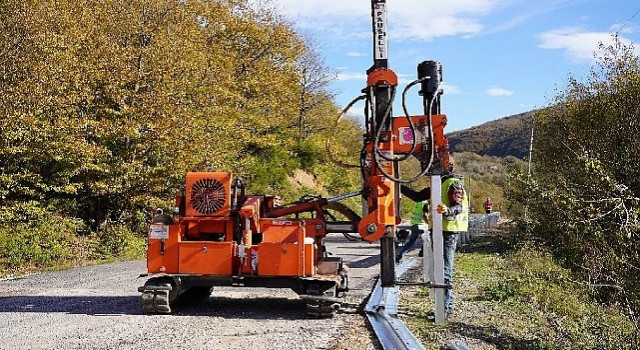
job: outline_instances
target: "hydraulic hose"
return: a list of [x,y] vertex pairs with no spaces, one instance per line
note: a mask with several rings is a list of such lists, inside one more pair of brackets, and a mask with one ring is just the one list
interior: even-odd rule
[[[343,162],[333,157],[330,147],[331,135],[334,133],[330,133],[326,141],[326,149],[327,155],[331,162],[341,167],[348,168],[360,168],[362,165],[348,164]],[[352,100],[342,111],[334,123],[333,130],[337,130],[338,124],[343,117],[356,103],[364,99],[366,99],[366,95],[360,95]]]
[[[431,78],[427,76],[420,79],[415,80],[406,87],[403,92],[403,110],[408,120],[412,130],[413,136],[413,140],[411,152],[406,155],[403,159],[395,159],[384,156],[377,147],[374,146],[375,149],[374,154],[374,162],[378,170],[388,179],[394,182],[405,183],[411,183],[426,175],[433,163],[433,153],[435,145],[432,124],[432,106],[435,99],[431,99],[428,106],[427,127],[429,131],[430,147],[431,151],[428,164],[419,174],[409,179],[404,179],[397,177],[395,177],[385,171],[380,165],[380,157],[388,161],[394,161],[403,160],[407,158],[415,148],[416,142],[417,142],[416,137],[415,126],[412,121],[406,108],[405,99],[405,95],[409,88],[427,79]],[[377,142],[380,134],[381,128],[379,128],[375,141],[377,145]],[[389,115],[385,115],[383,122]]]

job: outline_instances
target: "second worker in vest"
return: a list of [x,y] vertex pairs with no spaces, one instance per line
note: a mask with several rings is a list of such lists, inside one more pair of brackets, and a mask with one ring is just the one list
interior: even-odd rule
[[[443,215],[442,229],[443,233],[444,284],[451,284],[453,280],[453,274],[454,256],[457,246],[458,234],[466,232],[468,228],[468,220],[469,212],[467,195],[463,185],[463,179],[457,175],[449,175],[442,178],[441,195],[441,200],[437,207],[437,212]],[[408,198],[415,202],[421,202],[430,200],[430,188],[426,187],[420,191],[415,191],[410,188],[405,186],[401,186],[401,193]],[[454,301],[454,294],[452,289],[445,289],[445,308],[447,317],[453,313]]]
[[[400,251],[396,254],[396,262],[398,262],[402,259],[403,255],[409,251],[415,243],[420,235],[427,232],[430,229],[428,217],[429,213],[429,201],[428,200],[416,200],[411,215],[410,225],[411,223],[410,231],[410,235],[408,240]],[[413,191],[406,187],[404,191]],[[410,198],[409,195],[406,196]]]

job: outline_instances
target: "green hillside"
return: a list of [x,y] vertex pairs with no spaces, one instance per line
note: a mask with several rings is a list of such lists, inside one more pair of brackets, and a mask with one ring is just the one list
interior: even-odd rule
[[531,133],[533,111],[531,111],[488,122],[468,129],[452,132],[446,135],[448,139],[451,151],[455,153],[464,152],[471,152],[483,155],[502,157],[511,156],[521,159],[528,158]]

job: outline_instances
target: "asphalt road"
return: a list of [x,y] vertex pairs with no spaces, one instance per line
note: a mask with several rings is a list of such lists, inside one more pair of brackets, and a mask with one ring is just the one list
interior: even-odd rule
[[296,294],[287,289],[216,287],[209,299],[197,304],[184,304],[172,315],[142,315],[139,288],[146,279],[137,277],[145,271],[145,261],[120,262],[0,280],[0,349],[253,349],[379,349],[372,332],[366,327],[366,318],[360,310],[370,292],[379,273],[379,245],[359,241],[353,243],[340,234],[332,234],[327,239],[328,251],[343,258],[350,268],[350,290],[342,310],[331,319],[315,319],[305,315],[305,305]]

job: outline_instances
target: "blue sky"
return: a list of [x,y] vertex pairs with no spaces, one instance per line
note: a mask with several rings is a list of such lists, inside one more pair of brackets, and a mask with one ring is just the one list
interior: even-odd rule
[[[448,117],[446,132],[464,129],[508,116],[548,105],[558,89],[563,89],[570,74],[579,78],[587,75],[593,63],[593,54],[600,42],[610,42],[612,33],[618,33],[623,41],[637,47],[640,40],[640,2],[631,0],[387,0],[389,64],[400,78],[398,93],[416,77],[416,64],[426,60],[441,61],[444,72],[442,110]],[[370,8],[370,0],[262,0],[271,3],[295,26],[299,33],[311,38],[328,67],[336,72],[336,79],[330,87],[336,94],[336,102],[342,107],[359,95],[366,82],[366,69],[372,65],[372,42]],[[417,86],[406,95],[410,114],[423,114]],[[394,115],[400,115],[402,111],[398,102],[394,106]],[[353,112],[361,113],[364,105],[356,105]]]

